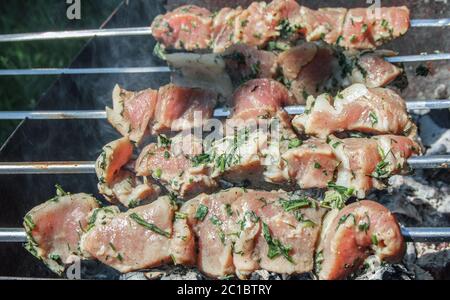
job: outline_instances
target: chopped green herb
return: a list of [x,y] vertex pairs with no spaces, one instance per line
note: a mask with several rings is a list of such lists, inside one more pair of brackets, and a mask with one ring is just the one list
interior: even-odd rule
[[162,169],[159,168],[155,170],[153,174],[153,175],[156,179],[160,179],[162,175]]
[[195,167],[209,163],[211,160],[211,158],[209,154],[204,153],[202,154],[197,155],[192,158],[193,166]]
[[157,43],[154,48],[153,53],[155,56],[163,60],[165,60],[167,59],[165,51],[164,46],[163,46],[159,43]]
[[181,219],[187,219],[187,214],[179,212],[175,212],[175,218],[176,220]]
[[268,253],[267,256],[271,259],[273,259],[281,255],[290,262],[293,263],[295,262],[293,260],[289,253],[292,248],[290,245],[284,245],[277,239],[273,239],[270,233],[270,230],[267,224],[263,222],[262,224],[263,226],[263,235],[269,247]]
[[376,235],[374,234],[372,234],[371,238],[372,244],[376,246],[377,244],[378,246],[379,241],[378,243],[378,239]]
[[371,121],[372,127],[376,124],[378,123],[378,118],[376,114],[372,112],[370,112],[369,115],[369,117]]
[[227,213],[228,216],[232,216],[233,214],[232,207],[231,209],[231,204],[227,203],[226,205],[225,203],[225,209]]
[[171,141],[166,135],[162,134],[160,134],[157,139],[158,147],[163,148],[169,148],[171,145]]
[[332,182],[328,182],[328,188],[332,190],[326,192],[324,200],[321,202],[321,206],[324,207],[332,209],[342,209],[345,205],[346,201],[351,197],[353,196],[355,190],[352,188],[348,188],[341,186],[339,186]]
[[139,205],[139,201],[134,199],[133,199],[131,200],[130,200],[128,204],[128,208],[134,208],[138,206]]
[[350,214],[344,215],[339,219],[338,224],[336,228],[336,230],[350,218],[350,217],[354,219],[353,220],[354,225],[356,225],[356,221],[355,217],[352,213],[348,213]]
[[164,153],[164,157],[166,160],[170,159],[171,155],[170,157],[170,152],[169,151],[165,151]]
[[64,191],[62,187],[60,186],[62,185],[57,184],[55,185],[56,191],[57,196],[64,196],[68,195],[68,193]]
[[216,216],[214,216],[210,217],[211,224],[212,223],[217,226],[219,226],[223,224],[221,220]]
[[289,140],[288,149],[291,149],[296,148],[302,145],[303,141],[297,138],[294,138]]
[[28,215],[25,215],[24,219],[24,223],[27,230],[28,231],[32,231],[35,227],[36,226],[33,220],[31,215],[30,214],[26,214]]
[[368,29],[368,25],[367,24],[363,24],[362,27],[361,31],[362,33],[366,33]]
[[161,229],[155,225],[144,220],[142,217],[135,213],[133,213],[128,216],[137,223],[145,228],[165,237],[170,238],[171,234]]
[[244,214],[247,216],[249,216],[250,221],[254,223],[255,223],[259,222],[260,218],[258,217],[254,211],[248,211]]
[[202,221],[203,221],[206,216],[207,215],[209,210],[208,207],[202,204],[201,203],[197,209],[195,216],[195,219]]
[[365,214],[366,218],[366,222],[360,222],[358,225],[359,232],[360,231],[364,231],[366,234],[368,230],[369,230],[371,222],[370,223],[370,218],[368,214],[367,213]]
[[324,260],[323,251],[320,251],[316,253],[315,257],[314,266],[315,264],[315,269],[316,273],[318,273],[320,272],[322,268],[322,264]]
[[304,197],[304,198],[292,200],[279,199],[280,202],[283,208],[286,212],[288,212],[302,208],[309,207],[311,207],[312,200],[311,202],[308,198]]
[[316,169],[320,169],[323,167],[317,162],[314,163],[314,168]]

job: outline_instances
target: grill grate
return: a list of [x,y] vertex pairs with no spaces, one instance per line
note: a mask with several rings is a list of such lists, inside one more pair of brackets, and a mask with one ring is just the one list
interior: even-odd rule
[[[162,66],[148,54],[153,50],[154,41],[148,37],[151,33],[148,27],[136,27],[145,24],[150,24],[154,17],[164,11],[161,1],[135,1],[123,6],[109,20],[108,26],[121,28],[62,32],[33,33],[0,35],[0,42],[16,42],[58,39],[103,37],[101,39],[93,38],[69,69],[38,69],[0,70],[0,76],[49,75],[62,75],[54,85],[41,100],[36,111],[0,112],[0,120],[24,120],[21,125],[2,148],[0,155],[0,171],[1,176],[0,194],[4,195],[0,203],[0,239],[0,257],[15,257],[2,266],[2,275],[13,276],[51,277],[50,273],[29,256],[18,243],[25,242],[25,234],[22,228],[16,228],[25,212],[53,193],[52,189],[40,188],[52,186],[54,182],[60,182],[63,186],[74,187],[80,191],[91,191],[96,195],[96,181],[93,162],[89,161],[92,157],[96,157],[102,146],[117,136],[114,130],[105,123],[104,105],[109,104],[110,92],[116,81],[131,89],[140,89],[159,86],[168,82],[170,69],[166,66]],[[425,227],[401,228],[406,240],[430,242],[450,241],[450,228],[444,227],[435,228]],[[450,156],[426,156],[413,158],[409,162],[412,167],[418,169],[450,168]],[[450,60],[450,53],[436,53],[438,54],[406,55],[387,58],[390,62],[401,62],[408,63],[441,60]],[[409,110],[433,109],[450,109],[450,100],[431,100],[411,100],[408,104]],[[412,27],[442,28],[450,26],[450,19],[416,19],[411,22]],[[288,107],[288,113],[297,114],[303,111],[303,106]],[[214,114],[222,117],[228,114],[227,110],[219,109]],[[103,74],[93,81],[89,74]]]

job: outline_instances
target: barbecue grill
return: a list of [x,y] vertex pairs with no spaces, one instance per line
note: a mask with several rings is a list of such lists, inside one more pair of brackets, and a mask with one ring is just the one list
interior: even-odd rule
[[[91,38],[83,50],[67,69],[56,69],[0,70],[0,76],[60,75],[59,79],[53,84],[41,99],[35,111],[0,112],[0,119],[18,119],[23,120],[1,149],[0,158],[0,255],[3,259],[0,271],[0,276],[13,277],[55,277],[52,273],[23,249],[21,243],[25,241],[25,233],[21,228],[22,218],[27,211],[53,195],[55,183],[59,183],[72,193],[81,192],[93,193],[98,198],[93,160],[98,156],[103,145],[120,136],[106,121],[105,105],[110,105],[111,92],[116,82],[130,90],[138,90],[151,87],[156,88],[170,82],[170,69],[151,55],[155,42],[147,26],[155,16],[165,11],[168,5],[191,3],[198,4],[203,1],[154,1],[135,0],[123,1],[101,29],[83,31],[19,34],[0,36],[0,43],[7,42],[73,38]],[[412,13],[412,27],[406,36],[398,39],[383,48],[397,50],[401,55],[389,58],[390,62],[413,63],[435,61],[444,65],[450,58],[450,53],[432,53],[437,49],[450,49],[450,33],[444,29],[450,27],[450,19],[441,18],[450,15],[450,9],[446,8],[439,14],[431,10],[441,4],[419,6],[422,1],[383,1],[382,5],[408,5]],[[440,124],[450,119],[450,99],[408,99],[408,110],[414,111],[431,109],[431,116]],[[430,242],[450,241],[450,228],[409,227],[401,229],[407,240]],[[450,165],[450,155],[411,158],[409,162],[412,169],[448,169]],[[320,6],[342,6],[346,7],[365,6],[367,1],[302,1],[303,5],[313,8]],[[116,278],[117,273],[106,267],[102,267],[102,275],[98,275],[99,263],[86,263],[85,274],[98,278]],[[247,1],[208,1],[209,8],[224,4],[230,6]],[[303,112],[303,106],[287,107],[288,113],[297,114]],[[229,114],[225,109],[217,109],[214,114],[220,117]],[[427,39],[419,38],[425,31]]]

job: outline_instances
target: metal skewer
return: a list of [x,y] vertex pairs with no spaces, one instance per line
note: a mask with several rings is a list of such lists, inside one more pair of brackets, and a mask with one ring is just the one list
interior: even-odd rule
[[[0,163],[0,175],[23,174],[95,174],[95,162],[72,162],[68,161],[58,162],[52,161],[54,162],[6,162]],[[411,157],[408,161],[409,166],[414,169],[441,169],[450,168],[450,155],[433,155],[433,156]]]
[[[63,110],[61,111],[0,111],[0,120],[21,120],[25,119],[40,120],[54,120],[77,119],[106,119],[107,116],[105,110],[79,110],[69,111]],[[446,99],[439,100],[433,100],[425,100],[407,101],[406,104],[408,110],[448,109],[450,109],[450,100]],[[298,105],[300,106],[288,106],[284,108],[289,114],[293,115],[302,114],[306,110],[304,106]],[[230,114],[230,110],[225,108],[219,108],[214,111],[214,117],[228,117]]]
[[[120,67],[98,68],[45,68],[23,69],[6,69],[0,70],[0,76],[23,76],[46,75],[79,75],[84,74],[88,75],[99,74],[127,74],[136,73],[134,74],[143,73],[169,73],[173,70],[166,66],[153,66],[151,67]],[[441,53],[437,54],[432,54],[412,55],[389,57],[384,58],[391,63],[408,62],[435,61],[436,60],[450,60],[450,53]]]
[[65,174],[95,174],[95,162],[16,162],[5,162],[0,164],[0,174]]
[[[404,227],[401,228],[402,234],[407,241],[422,242],[441,242],[450,241],[450,227]],[[26,237],[26,233],[24,229],[20,228],[0,228],[0,243],[22,243],[27,241]]]
[[[150,27],[131,27],[129,28],[97,29],[85,30],[63,31],[38,32],[34,33],[4,34],[0,36],[0,42],[19,42],[30,41],[49,40],[72,39],[82,38],[105,37],[139,36],[146,36],[152,34]],[[445,27],[450,26],[450,18],[444,18],[442,19],[414,19],[410,21],[412,27]]]

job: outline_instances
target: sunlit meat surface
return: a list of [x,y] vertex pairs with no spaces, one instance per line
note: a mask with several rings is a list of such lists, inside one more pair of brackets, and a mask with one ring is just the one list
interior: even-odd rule
[[162,197],[153,203],[130,210],[124,213],[119,213],[110,217],[102,224],[97,223],[84,235],[81,248],[102,262],[124,273],[130,271],[154,267],[169,263],[174,259],[176,263],[189,264],[194,263],[194,241],[189,231],[183,226],[184,220],[175,219],[175,208],[169,197]]
[[[170,130],[178,131],[195,126],[202,126],[202,120],[212,118],[213,110],[217,102],[217,95],[211,92],[198,89],[183,88],[170,84],[160,88],[158,96],[158,101],[155,112],[155,123],[153,126],[153,133],[172,131]],[[197,113],[199,124],[194,124],[194,120]]]
[[[107,114],[109,122],[124,136],[127,137],[136,144],[140,143],[147,133],[156,134],[173,130],[177,131],[196,126],[201,126],[203,121],[211,117],[218,97],[215,93],[195,88],[186,88],[170,84],[160,88],[159,91],[153,90],[148,90],[141,92],[129,92],[116,86],[113,92],[113,109],[107,108]],[[194,119],[197,111],[199,124],[195,124]]]
[[239,277],[244,278],[256,270],[260,269],[287,274],[308,272],[313,266],[313,255],[320,228],[321,220],[325,210],[318,207],[318,203],[313,199],[291,195],[285,192],[265,192],[235,188],[211,195],[201,195],[185,204],[180,211],[186,214],[189,223],[198,238],[198,266],[201,271],[212,277],[221,277],[236,273]]
[[233,9],[225,8],[214,14],[207,10],[194,5],[184,6],[160,16],[155,19],[152,25],[152,35],[167,48],[190,50],[211,49],[219,53],[232,44],[244,44],[250,46],[266,47],[269,41],[280,40],[294,41],[304,37],[308,41],[316,41],[323,40],[329,44],[337,44],[343,47],[353,49],[372,49],[405,34],[409,27],[409,11],[406,7],[362,8],[353,9],[339,8],[321,8],[315,11],[299,5],[293,0],[276,0],[267,4],[263,2],[254,2],[245,9],[240,8]]
[[164,144],[152,143],[144,148],[136,162],[135,172],[140,176],[150,176],[162,183],[170,190],[183,197],[190,198],[204,192],[211,192],[219,188],[216,180],[210,177],[209,170],[202,166],[195,163],[192,158],[202,153],[202,144],[193,135],[185,136],[179,134]]
[[139,92],[131,92],[123,89],[116,85],[113,91],[112,99],[113,101],[113,109],[107,107],[106,110],[109,123],[123,136],[129,137],[130,140],[138,144],[149,131],[149,124],[154,115],[154,112],[157,101],[158,93],[156,90],[149,89]]
[[374,188],[384,188],[383,181],[393,175],[401,173],[406,169],[406,160],[414,154],[420,154],[420,147],[415,141],[408,137],[389,135],[380,135],[370,139],[362,138],[356,138],[338,139],[330,136],[328,141],[340,163],[337,169],[336,178],[336,184],[349,188],[354,188],[356,195],[360,198],[364,198],[367,192]]
[[82,234],[87,229],[90,212],[99,207],[96,199],[89,195],[85,194],[64,195],[60,194],[29,211],[24,218],[24,224],[28,237],[28,241],[26,248],[29,252],[41,260],[54,272],[60,274],[64,271],[65,265],[72,263],[74,261],[74,257],[85,256],[85,253],[80,252],[78,245]]
[[386,61],[384,57],[395,55],[392,51],[381,50],[372,52],[346,51],[326,44],[322,42],[305,42],[291,47],[281,43],[275,43],[274,49],[264,50],[242,44],[236,44],[227,49],[222,55],[214,54],[178,53],[166,54],[165,59],[175,71],[173,78],[177,84],[189,87],[198,87],[206,89],[213,89],[225,98],[230,98],[233,89],[253,79],[274,79],[282,83],[294,95],[297,104],[304,104],[309,95],[317,96],[325,92],[334,94],[354,83],[361,83],[370,88],[383,87],[391,83],[401,75],[403,70],[395,65]]
[[409,15],[409,9],[403,5],[402,7],[360,8],[349,9],[345,20],[341,38],[338,44],[346,48],[363,49],[372,49],[405,34],[409,28],[410,24]]
[[405,101],[396,93],[390,89],[380,88],[368,88],[362,84],[354,84],[333,97],[329,94],[325,94],[321,95],[316,98],[312,97],[309,98],[304,113],[295,117],[293,121],[294,126],[299,132],[324,138],[331,134],[346,131],[358,131],[373,134],[390,134],[407,135],[414,134],[416,130],[407,113]]
[[152,24],[152,34],[159,40],[166,45],[172,45],[174,48],[190,50],[209,48],[212,37],[211,35],[212,29],[212,13],[206,9],[198,7],[194,5],[185,5],[174,10],[163,16],[156,17]]
[[382,261],[391,262],[399,262],[403,257],[405,250],[405,243],[398,224],[394,216],[384,206],[372,201],[364,200],[349,205],[339,211],[335,211],[328,213],[324,220],[322,229],[320,242],[316,256],[316,271],[321,279],[331,280],[344,279],[359,268],[368,256],[374,254]]
[[156,199],[160,193],[160,188],[156,185],[149,182],[145,177],[139,178],[132,172],[126,169],[125,165],[130,162],[133,150],[133,146],[129,139],[125,137],[107,144],[98,158],[95,165],[97,177],[99,181],[98,186],[99,191],[110,203],[120,203],[127,207],[131,208],[143,203]]
[[[247,278],[255,271],[261,269],[282,274],[298,274],[315,271],[321,279],[344,279],[362,266],[364,261],[369,255],[374,254],[382,261],[397,262],[403,257],[405,246],[398,224],[392,214],[383,206],[371,201],[363,200],[342,208],[329,211],[322,207],[322,203],[302,194],[282,191],[262,191],[239,188],[233,188],[210,195],[202,194],[178,207],[172,198],[165,196],[150,204],[121,213],[117,206],[98,208],[96,200],[84,194],[61,196],[33,209],[25,218],[25,224],[28,234],[30,252],[41,258],[56,272],[61,273],[67,263],[71,262],[68,257],[87,259],[97,259],[123,273],[142,270],[167,264],[196,265],[200,271],[212,278],[225,278],[235,275],[242,279]],[[67,244],[75,250],[67,252]]]
[[234,108],[232,118],[246,120],[251,119],[255,119],[259,117],[271,117],[285,106],[293,103],[293,99],[291,98],[287,89],[277,81],[269,79],[255,79],[245,83],[237,90],[233,96],[233,102]]

